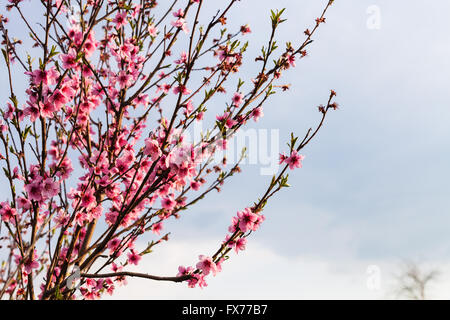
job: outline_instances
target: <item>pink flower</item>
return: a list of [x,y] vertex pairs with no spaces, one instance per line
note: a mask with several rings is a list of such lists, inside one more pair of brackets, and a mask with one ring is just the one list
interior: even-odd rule
[[192,181],[190,185],[192,189],[196,191],[200,189],[199,188],[201,187],[201,184],[197,181]]
[[15,208],[11,208],[9,204],[7,202],[4,202],[0,203],[0,211],[1,219],[6,222],[14,221],[13,220],[14,218],[17,214],[17,212]]
[[121,70],[123,71],[120,71],[117,77],[117,82],[118,80],[120,89],[124,89],[132,85],[133,83],[133,77],[130,75],[126,73],[128,72]]
[[208,286],[205,280],[205,275],[197,275],[197,283],[198,285],[201,289]]
[[256,231],[264,220],[265,220],[265,216],[261,214],[260,213],[257,217],[257,219],[254,224],[253,229],[253,231]]
[[137,254],[133,248],[130,253],[127,254],[128,258],[128,263],[136,265],[138,265],[139,262],[142,258],[138,253]]
[[64,226],[69,222],[70,218],[68,213],[64,211],[62,211],[58,213],[58,214],[54,219],[54,221],[56,225],[57,228]]
[[204,112],[202,111],[197,113],[196,118],[197,121],[201,121],[202,120],[204,116]]
[[234,216],[236,217],[232,217],[232,223],[229,227],[228,230],[230,233],[234,233],[235,232],[237,227],[239,223],[239,221],[238,217]]
[[137,16],[141,11],[141,6],[140,4],[136,4],[131,15],[134,18],[138,17]]
[[175,207],[176,203],[176,201],[169,197],[161,199],[161,203],[163,208],[170,211],[171,210]]
[[178,85],[180,86],[176,86],[173,90],[174,93],[177,94],[182,93],[182,95],[187,95],[191,93],[191,91],[184,86],[182,85]]
[[218,262],[217,260],[216,266],[217,268],[217,272],[221,272],[222,270],[222,264],[225,260],[224,258],[220,258]]
[[82,73],[83,77],[88,78],[86,77],[90,77],[94,75],[92,71],[89,67],[89,66],[86,65],[82,67]]
[[247,208],[242,211],[238,212],[237,215],[239,219],[239,228],[242,232],[246,232],[250,230],[253,230],[254,226],[254,224],[257,220],[257,215],[252,212],[249,208]]
[[152,232],[158,235],[160,235],[160,231],[162,231],[163,227],[163,226],[162,222],[158,222],[160,223],[155,223],[152,227]]
[[222,150],[226,150],[228,147],[228,140],[224,139],[221,139],[217,141],[217,146]]
[[152,24],[150,26],[149,24],[148,31],[150,35],[150,36],[155,37],[157,36],[157,32],[158,32],[157,28]]
[[183,266],[179,266],[178,268],[178,272],[177,277],[180,277],[181,276],[190,274],[194,272],[194,269],[191,267],[187,267],[187,268]]
[[76,67],[77,65],[77,61],[76,63],[77,58],[77,54],[76,52],[72,47],[70,50],[69,48],[68,54],[61,54],[60,56],[63,63],[63,67],[66,69],[72,69]]
[[247,24],[243,26],[241,26],[240,30],[243,35],[248,34],[246,33],[251,33],[251,30],[248,24]]
[[205,280],[205,275],[203,274],[193,274],[193,278],[191,278],[188,282],[188,287],[191,288],[195,288],[196,285],[199,285],[200,288],[206,287],[207,285],[206,281]]
[[234,106],[235,104],[238,108],[239,107],[243,100],[243,95],[241,93],[237,92],[236,92],[233,97],[232,99]]
[[45,103],[39,102],[40,110],[40,114],[45,118],[52,118],[53,116],[53,112],[57,111],[55,107],[55,104],[50,102],[48,99]]
[[38,202],[42,200],[42,186],[40,181],[36,181],[26,185],[24,187],[28,195],[28,198],[31,200],[38,201]]
[[33,269],[37,269],[39,268],[39,264],[37,260],[36,262],[37,256],[36,250],[35,252],[34,250],[32,256],[28,258],[27,258],[24,262],[22,257],[17,255],[15,257],[15,263],[18,264],[22,263],[22,266],[25,274],[31,274],[33,270]]
[[72,164],[70,159],[67,157],[65,157],[61,164],[59,168],[57,168],[58,170],[56,175],[62,179],[64,180],[68,178],[73,170]]
[[54,104],[56,111],[59,111],[69,100],[63,93],[63,92],[59,90],[55,90],[55,91],[51,97],[50,96],[50,101]]
[[174,63],[178,64],[182,64],[186,63],[187,59],[187,53],[183,51],[181,54],[181,55],[180,59],[174,61]]
[[180,8],[179,10],[175,11],[172,13],[174,17],[180,18],[184,16],[184,11]]
[[145,145],[144,154],[150,156],[153,161],[156,161],[162,154],[161,150],[160,150],[158,142],[155,140],[150,138],[145,140]]
[[54,181],[52,178],[48,178],[43,181],[42,190],[42,194],[44,197],[51,198],[59,193],[59,183]]
[[252,116],[254,121],[256,122],[260,119],[259,118],[264,116],[263,110],[262,107],[259,107],[255,108],[252,112]]
[[41,83],[47,86],[49,85],[56,84],[56,79],[59,75],[59,73],[53,68],[52,68],[48,70],[41,70],[39,69],[35,70],[31,73],[27,72],[26,74],[30,75],[32,83],[36,85],[40,85]]
[[295,149],[291,154],[289,158],[285,159],[285,162],[290,166],[288,167],[292,170],[296,168],[301,168],[302,166],[302,165],[301,161],[304,160],[304,156],[303,155],[299,155]]
[[246,238],[239,238],[239,239],[235,241],[234,246],[235,244],[235,250],[237,254],[240,250],[241,251],[245,250],[246,246],[247,240]]
[[[126,172],[129,168],[132,163],[134,162],[133,158],[131,158],[126,154],[125,154],[117,160],[115,170],[117,170],[122,174]],[[131,156],[131,153],[128,154]],[[133,155],[134,157],[134,154]]]
[[114,238],[108,242],[107,246],[110,251],[110,253],[112,253],[117,250],[121,242],[122,241],[118,238]]
[[33,269],[38,269],[40,265],[35,259],[35,257],[31,258],[33,259],[29,259],[23,264],[25,272],[25,273],[30,274],[32,273]]
[[178,20],[174,21],[171,22],[171,25],[177,28],[179,28],[187,34],[188,32],[189,34],[189,30],[186,24],[186,22],[184,18],[179,18]]
[[127,24],[128,22],[127,17],[127,13],[128,12],[124,11],[116,14],[115,18],[113,20],[114,23],[116,23],[116,28],[119,28]]
[[162,90],[165,94],[167,94],[171,88],[171,85],[169,84],[164,83],[160,85],[159,85],[156,91],[156,93],[157,93]]
[[18,208],[24,210],[22,211],[26,211],[30,209],[31,207],[31,202],[27,199],[23,197],[18,197],[17,200],[17,204]]
[[196,264],[196,268],[202,271],[204,275],[208,275],[211,271],[215,277],[217,272],[217,268],[211,257],[203,256],[205,255],[200,255],[199,258],[200,261]]
[[96,200],[93,193],[94,191],[91,189],[85,191],[81,198],[81,205],[86,208],[89,209],[90,209],[96,206]]
[[185,105],[182,106],[185,107],[186,111],[186,114],[190,114],[193,111],[194,107],[192,101],[193,100],[189,100]]
[[223,243],[222,244],[222,245],[226,245],[230,248],[233,248],[235,245],[235,241],[230,240],[231,238],[232,237],[228,234],[227,234]]
[[7,106],[7,110],[4,114],[4,118],[7,119],[11,119],[11,121],[14,117],[14,114],[16,110],[14,106],[10,103],[8,101]]
[[281,164],[285,162],[288,157],[284,154],[279,154],[279,164]]
[[[4,121],[0,121],[0,131],[3,132],[7,131],[8,130],[8,126],[7,125],[2,122]],[[27,109],[24,110],[24,114],[26,117],[27,113],[26,115],[25,112]]]
[[39,109],[36,104],[31,104],[28,100],[27,102],[28,106],[29,107],[25,108],[24,113],[25,116],[30,116],[30,121],[34,122],[39,117],[40,113]]
[[[191,165],[193,164],[194,156],[193,148],[189,145],[181,145],[172,150],[166,160],[166,164],[169,166],[177,168],[182,170],[187,168]],[[182,174],[182,171],[177,173]]]
[[89,35],[88,41],[86,41],[83,47],[83,51],[85,52],[85,56],[88,57],[92,56],[92,55],[95,51],[98,45],[98,43],[94,37],[93,34],[93,32],[92,31]]
[[220,121],[221,122],[228,118],[229,114],[229,112],[225,112],[223,115],[218,115],[216,116],[216,120]]
[[123,266],[119,266],[115,263],[113,262],[111,265],[111,269],[114,273],[121,272],[123,270]]
[[294,67],[296,66],[295,60],[295,56],[293,55],[288,55],[287,58],[288,61],[291,66]]

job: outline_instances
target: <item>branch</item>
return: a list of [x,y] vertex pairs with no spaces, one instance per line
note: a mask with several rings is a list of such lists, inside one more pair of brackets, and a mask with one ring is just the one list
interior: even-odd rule
[[83,273],[79,276],[82,278],[106,278],[115,277],[128,276],[133,277],[144,278],[159,281],[164,281],[181,282],[192,279],[194,277],[191,275],[186,275],[175,277],[168,277],[156,276],[143,273],[139,273],[124,271],[122,272],[109,273],[101,274],[85,274]]

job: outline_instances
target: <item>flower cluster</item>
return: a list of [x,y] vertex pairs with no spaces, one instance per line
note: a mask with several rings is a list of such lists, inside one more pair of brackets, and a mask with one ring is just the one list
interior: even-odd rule
[[304,156],[299,154],[296,150],[293,150],[290,155],[291,156],[287,156],[284,154],[280,154],[279,159],[279,164],[283,164],[284,163],[288,165],[291,170],[295,169],[296,168],[302,168],[302,161],[303,161],[305,157]]
[[[251,31],[249,25],[227,26],[230,10],[239,1],[233,1],[204,25],[200,21],[203,0],[189,0],[171,5],[154,0],[136,1],[86,1],[79,16],[72,15],[77,8],[69,7],[71,1],[51,0],[36,2],[36,17],[26,17],[21,0],[8,0],[6,7],[11,19],[0,14],[0,31],[8,81],[8,99],[2,105],[0,124],[0,160],[3,164],[4,180],[10,191],[0,203],[0,248],[9,259],[0,265],[0,298],[35,299],[98,299],[104,294],[112,294],[117,286],[126,284],[128,269],[139,265],[155,246],[169,240],[165,227],[167,219],[178,219],[185,211],[214,191],[220,191],[225,181],[241,170],[238,163],[228,169],[226,157],[217,163],[212,162],[218,151],[228,149],[227,141],[250,120],[257,121],[264,116],[263,105],[279,88],[284,92],[289,84],[277,84],[286,70],[294,68],[300,59],[306,55],[306,47],[319,24],[325,23],[325,17],[319,17],[313,30],[306,33],[307,39],[296,49],[291,43],[277,53],[275,34],[280,23],[282,11],[272,12],[272,29],[269,44],[254,61],[263,65],[251,81],[235,80],[234,75],[242,70],[248,43],[243,41]],[[265,219],[261,213],[267,200],[286,183],[284,175],[274,179],[260,202],[237,213],[219,250],[212,256],[201,255],[195,267],[180,267],[177,277],[150,277],[156,280],[187,281],[189,287],[206,287],[206,276],[219,273],[229,251],[240,252],[246,248],[247,238]],[[185,136],[194,121],[215,120],[198,142],[191,142]],[[300,168],[304,157],[292,148],[290,156],[280,155],[280,162],[291,169]],[[68,285],[75,267],[80,269],[79,290]],[[26,78],[26,89],[19,93],[16,78]],[[337,104],[330,100],[322,110],[324,117],[329,109],[337,109]],[[27,41],[19,40],[22,28],[27,28]],[[143,234],[152,238],[145,246]],[[23,54],[32,50],[40,55]],[[34,48],[22,48],[31,43]]]
[[[242,211],[238,211],[236,216],[232,217],[232,223],[228,229],[229,233],[222,244],[222,248],[234,249],[236,253],[245,250],[247,242],[246,236],[252,231],[256,231],[260,227],[261,223],[265,220],[265,216],[259,213],[255,213],[252,208],[246,208]],[[199,261],[195,267],[197,268],[180,266],[179,271],[177,276],[181,276],[190,275],[191,277],[188,282],[188,287],[193,288],[197,285],[202,288],[207,285],[205,277],[211,274],[214,276],[222,270],[222,264],[225,259],[225,255],[215,258],[203,255],[199,255]]]

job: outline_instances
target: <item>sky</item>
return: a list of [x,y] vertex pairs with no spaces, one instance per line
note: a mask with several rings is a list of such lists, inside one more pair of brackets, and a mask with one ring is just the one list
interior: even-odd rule
[[[415,261],[425,270],[439,269],[442,273],[428,294],[434,299],[448,299],[450,290],[449,272],[450,250],[448,199],[450,171],[448,167],[450,127],[449,93],[450,51],[447,32],[450,26],[446,13],[450,8],[448,1],[362,1],[338,0],[329,11],[326,24],[321,28],[309,50],[310,57],[298,63],[297,68],[286,75],[285,80],[292,88],[287,94],[275,96],[264,108],[265,116],[255,128],[278,129],[282,147],[292,131],[301,136],[318,121],[317,105],[327,102],[329,88],[337,91],[340,110],[331,114],[319,136],[302,152],[306,155],[303,168],[290,174],[291,188],[285,189],[265,207],[265,224],[249,240],[246,251],[232,256],[218,276],[209,280],[209,286],[202,290],[193,290],[171,283],[147,283],[135,279],[117,293],[119,298],[202,298],[225,299],[231,298],[292,299],[387,299],[395,297],[395,279],[404,261]],[[192,264],[198,254],[212,251],[228,226],[230,217],[235,211],[248,205],[263,192],[268,178],[260,175],[258,166],[248,164],[242,174],[226,185],[220,194],[214,195],[200,204],[173,228],[170,244],[147,259],[142,269],[151,272],[170,270],[181,264]],[[242,1],[228,19],[250,24],[253,32],[249,37],[251,47],[256,51],[266,40],[269,24],[269,9],[286,8],[287,21],[279,35],[279,42],[302,40],[302,32],[320,13],[325,1],[250,1]],[[379,271],[379,285],[370,286],[371,269]],[[372,28],[374,10],[378,10],[380,20],[379,29]]]
[[[394,276],[403,260],[413,260],[430,269],[437,268],[442,274],[430,292],[430,297],[441,299],[450,298],[450,226],[449,201],[450,113],[449,104],[450,44],[448,40],[450,2],[443,0],[352,1],[336,0],[309,49],[309,57],[297,62],[297,67],[285,75],[284,81],[292,85],[290,90],[273,98],[264,107],[265,117],[252,126],[256,129],[278,130],[282,149],[292,131],[301,136],[320,119],[316,106],[326,103],[331,88],[336,91],[340,109],[330,114],[316,139],[301,152],[306,156],[302,168],[290,174],[290,185],[269,202],[264,211],[266,222],[250,237],[245,251],[234,255],[224,264],[222,273],[208,281],[206,289],[190,289],[184,284],[166,283],[129,279],[129,285],[118,289],[114,298],[163,299],[244,299],[383,299],[391,297]],[[162,275],[175,275],[178,265],[195,265],[198,255],[212,253],[221,242],[236,211],[251,205],[265,190],[271,178],[260,174],[260,165],[243,165],[243,172],[226,183],[220,193],[211,195],[176,221],[167,223],[166,227],[171,233],[169,242],[156,248],[152,254],[145,256],[141,265],[131,270]],[[231,25],[249,24],[251,28],[248,66],[240,77],[253,77],[251,59],[266,42],[270,26],[269,9],[285,8],[288,21],[283,24],[278,38],[280,43],[291,41],[297,43],[303,40],[303,32],[321,12],[326,0],[244,0],[229,13],[228,20]],[[375,270],[379,285],[370,286],[371,270]],[[373,28],[374,9],[379,15],[377,28]]]

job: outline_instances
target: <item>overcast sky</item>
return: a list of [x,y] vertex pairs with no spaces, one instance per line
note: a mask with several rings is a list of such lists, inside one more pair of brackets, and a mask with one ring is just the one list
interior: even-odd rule
[[[155,284],[133,279],[128,287],[120,290],[118,297],[149,298],[211,298],[387,298],[392,296],[394,275],[398,273],[401,260],[419,261],[426,268],[439,268],[443,274],[429,294],[435,298],[449,298],[450,284],[448,280],[450,253],[449,177],[450,116],[449,103],[450,46],[448,35],[450,24],[445,14],[450,10],[449,1],[361,1],[337,0],[329,12],[326,22],[309,49],[311,56],[299,63],[295,71],[289,72],[285,81],[293,85],[287,94],[277,96],[264,108],[265,116],[256,128],[280,129],[280,140],[287,140],[291,130],[300,135],[318,120],[316,105],[324,103],[331,88],[337,91],[341,110],[331,114],[319,136],[305,151],[304,168],[291,174],[291,188],[285,190],[269,203],[265,210],[266,222],[249,240],[246,252],[235,255],[225,264],[223,273],[210,280],[207,289],[191,290],[175,284]],[[246,166],[247,170],[223,188],[223,192],[208,199],[194,209],[173,227],[172,243],[165,249],[159,248],[153,257],[147,258],[143,269],[149,272],[171,270],[180,264],[192,264],[198,254],[213,251],[229,223],[230,216],[263,193],[267,177],[260,176],[258,166]],[[325,1],[310,0],[294,1],[247,0],[231,13],[229,21],[248,22],[252,28],[251,45],[256,51],[267,37],[269,9],[284,8],[288,19],[280,36],[282,41],[302,39],[302,32],[320,12]],[[367,10],[374,5],[379,9],[381,21],[380,29],[369,29],[366,21],[372,17]],[[374,265],[380,267],[380,290],[371,290],[367,283]]]
[[[443,274],[432,292],[434,298],[449,298],[450,232],[449,196],[450,96],[450,44],[448,35],[450,4],[447,0],[398,0],[394,1],[336,0],[309,50],[309,57],[299,62],[296,69],[286,74],[285,81],[293,86],[287,93],[275,96],[264,108],[265,117],[253,127],[279,130],[282,148],[291,131],[301,136],[320,119],[316,106],[326,102],[330,89],[336,89],[341,110],[331,113],[320,135],[302,152],[306,157],[303,168],[290,174],[291,188],[285,189],[266,206],[264,225],[248,239],[247,250],[231,257],[223,266],[223,272],[215,278],[210,277],[206,289],[188,289],[184,284],[162,283],[129,279],[129,286],[119,289],[115,298],[307,298],[385,298],[389,295],[391,278],[401,260],[409,259],[440,268]],[[187,212],[181,219],[166,225],[171,234],[170,242],[156,248],[136,270],[153,274],[174,275],[179,265],[195,265],[198,254],[212,254],[224,237],[231,218],[238,210],[250,205],[263,193],[270,178],[261,176],[257,165],[247,165],[242,173],[226,183],[221,193],[212,195]],[[297,43],[303,40],[303,29],[311,26],[325,4],[326,0],[244,0],[227,16],[230,23],[236,25],[249,23],[253,32],[248,37],[250,41],[249,62],[266,41],[270,24],[269,9],[285,8],[288,21],[281,27],[280,43],[290,40]],[[381,290],[370,290],[367,285],[369,266],[378,266],[381,273]],[[380,29],[369,29],[367,8],[374,5],[380,10]],[[251,67],[241,77],[254,76]]]

